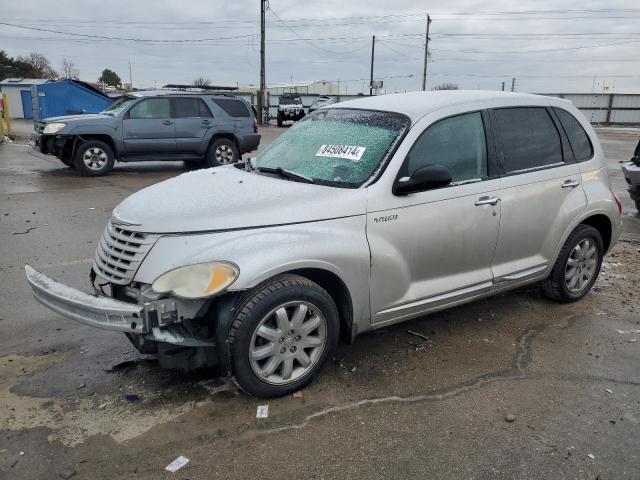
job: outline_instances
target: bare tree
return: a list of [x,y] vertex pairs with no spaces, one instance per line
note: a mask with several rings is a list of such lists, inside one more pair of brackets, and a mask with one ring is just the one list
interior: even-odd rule
[[195,87],[206,87],[210,85],[211,81],[208,79],[204,77],[197,77],[192,81],[192,85]]
[[458,84],[445,82],[432,88],[432,90],[458,90],[459,88]]
[[22,62],[29,66],[27,73],[29,77],[34,78],[56,79],[58,75],[51,65],[47,57],[37,52],[32,52],[27,56],[21,56],[17,58],[17,61]]
[[78,80],[79,78],[79,69],[75,68],[75,64],[71,61],[65,58],[64,58],[62,62],[62,72],[63,78],[69,79],[73,79]]

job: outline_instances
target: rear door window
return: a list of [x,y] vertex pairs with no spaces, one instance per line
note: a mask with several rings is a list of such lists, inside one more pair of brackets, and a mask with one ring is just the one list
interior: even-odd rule
[[545,108],[541,107],[496,108],[493,112],[496,123],[497,136],[502,147],[503,157],[503,169],[506,174],[559,164],[563,164],[562,145],[560,135],[551,117]]
[[174,106],[174,118],[211,117],[211,114],[206,105],[200,98],[191,98],[188,97],[184,98],[173,98]]
[[411,149],[405,161],[401,176],[409,176],[419,168],[429,165],[441,165],[449,169],[454,183],[482,179],[487,176],[487,152],[484,127],[481,112],[474,112],[453,117],[442,120],[431,126],[420,136]]
[[250,117],[250,112],[246,105],[243,101],[235,99],[213,99],[213,102],[217,104],[223,111],[232,117]]
[[564,109],[553,107],[562,125],[569,140],[576,161],[582,161],[590,159],[593,155],[593,148],[587,134],[577,119],[570,113]]
[[147,119],[166,118],[170,118],[170,100],[167,98],[154,98],[143,100],[133,106],[129,112],[129,117],[132,119]]

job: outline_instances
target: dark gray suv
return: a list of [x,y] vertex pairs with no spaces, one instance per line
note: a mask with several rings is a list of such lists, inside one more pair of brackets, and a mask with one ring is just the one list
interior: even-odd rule
[[107,174],[113,167],[116,160],[123,162],[154,160],[182,160],[195,166],[209,167],[237,162],[243,153],[255,150],[259,146],[260,136],[257,132],[257,123],[250,104],[244,100],[229,94],[193,93],[188,92],[160,90],[156,91],[136,92],[123,97],[101,113],[55,117],[49,118],[35,126],[36,146],[42,153],[55,155],[65,164],[76,169],[80,174],[88,176],[99,176]]

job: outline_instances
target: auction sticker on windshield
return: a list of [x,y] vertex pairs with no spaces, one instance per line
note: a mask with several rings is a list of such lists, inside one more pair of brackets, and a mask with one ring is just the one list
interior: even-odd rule
[[360,160],[366,149],[366,147],[345,145],[321,145],[316,154],[314,155],[317,157],[323,157],[342,158],[356,162]]

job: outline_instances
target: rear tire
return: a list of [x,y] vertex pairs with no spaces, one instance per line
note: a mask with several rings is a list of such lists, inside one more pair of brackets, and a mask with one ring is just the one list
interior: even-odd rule
[[234,142],[225,138],[218,138],[210,145],[206,153],[205,164],[208,167],[213,167],[230,164],[238,162],[240,156],[238,148]]
[[604,253],[604,246],[601,234],[593,227],[581,224],[571,233],[562,248],[552,271],[548,278],[541,283],[546,296],[558,302],[567,303],[576,301],[582,298],[588,293],[595,282],[600,270]]
[[102,176],[108,174],[113,168],[115,161],[114,153],[109,145],[104,142],[97,140],[89,140],[80,144],[74,160],[75,169],[83,176]]
[[283,125],[283,121],[282,117],[280,113],[278,113],[277,118],[277,125],[278,127],[282,127]]
[[637,211],[640,212],[640,200],[635,200],[635,206]]
[[292,393],[306,386],[319,374],[323,365],[337,347],[339,333],[339,318],[337,309],[332,299],[326,291],[312,281],[297,275],[280,275],[260,285],[247,295],[239,308],[228,335],[232,372],[238,385],[248,394],[264,398],[276,397]]

